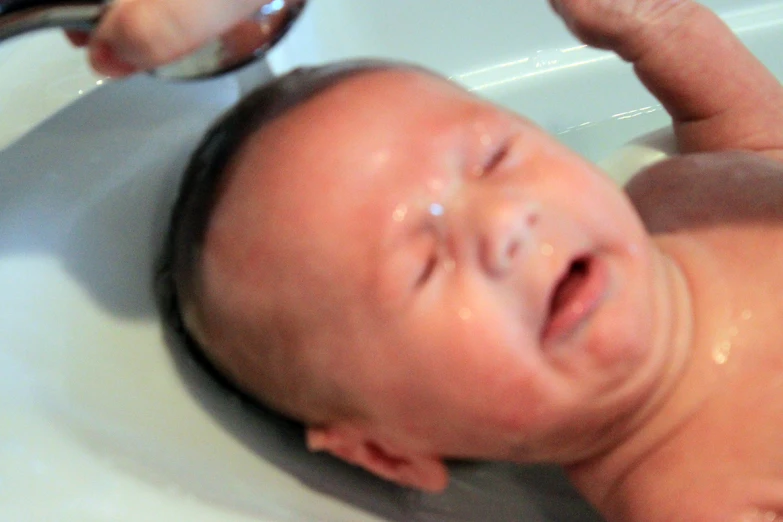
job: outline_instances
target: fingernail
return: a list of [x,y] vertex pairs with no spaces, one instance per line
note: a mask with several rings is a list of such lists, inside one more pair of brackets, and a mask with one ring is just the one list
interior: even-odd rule
[[101,41],[90,43],[89,58],[93,68],[98,72],[111,77],[123,77],[134,73],[138,71],[137,67],[119,58],[108,43]]

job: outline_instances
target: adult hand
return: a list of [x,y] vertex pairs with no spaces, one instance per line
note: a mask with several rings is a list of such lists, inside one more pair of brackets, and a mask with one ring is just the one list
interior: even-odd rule
[[783,154],[783,90],[777,80],[748,50],[713,12],[693,0],[549,0],[575,35],[589,45],[611,50],[633,64],[638,77],[662,103],[672,117],[681,152],[739,149],[768,153],[777,158]]
[[115,77],[128,75],[140,70],[147,70],[173,61],[194,50],[211,38],[224,32],[273,0],[114,0],[95,31],[89,38],[74,34],[68,36],[74,43],[88,45],[91,65],[97,72]]

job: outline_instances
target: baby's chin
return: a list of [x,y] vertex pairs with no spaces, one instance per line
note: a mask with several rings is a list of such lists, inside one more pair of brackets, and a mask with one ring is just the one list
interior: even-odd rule
[[634,245],[630,254],[584,255],[578,258],[558,285],[552,307],[554,316],[547,321],[555,332],[549,334],[549,346],[545,334],[543,348],[545,357],[563,381],[564,395],[578,416],[581,408],[600,416],[611,417],[615,410],[631,409],[642,403],[668,371],[671,346],[667,340],[670,335],[671,298],[667,289],[670,285],[662,260],[649,239],[645,245]]

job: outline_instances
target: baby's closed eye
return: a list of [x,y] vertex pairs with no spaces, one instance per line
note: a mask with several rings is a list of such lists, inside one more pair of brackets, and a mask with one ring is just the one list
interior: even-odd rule
[[510,141],[504,141],[499,145],[490,150],[490,153],[485,160],[482,166],[479,174],[483,177],[490,175],[501,165],[508,156],[510,151]]
[[438,258],[437,251],[434,250],[424,258],[424,262],[420,265],[421,269],[415,283],[414,287],[419,288],[425,285],[430,280],[436,269],[438,264]]

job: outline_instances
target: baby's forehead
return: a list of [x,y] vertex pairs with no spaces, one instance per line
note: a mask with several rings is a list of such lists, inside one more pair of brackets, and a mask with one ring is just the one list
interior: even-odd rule
[[306,234],[317,240],[308,242],[317,248],[337,227],[366,228],[377,212],[388,213],[386,197],[409,181],[416,182],[411,168],[420,164],[432,153],[432,136],[450,125],[439,123],[445,118],[460,118],[459,114],[480,102],[443,78],[414,69],[394,68],[386,70],[370,71],[348,77],[263,126],[253,134],[231,164],[224,187],[213,216],[212,231],[224,230],[234,245],[244,246],[271,240],[270,233],[286,242]]
[[450,121],[456,121],[485,104],[442,78],[418,70],[391,69],[360,73],[343,80],[264,125],[250,137],[233,162],[229,177],[244,176],[267,190],[302,191],[311,187],[317,178],[322,189],[329,187],[347,190],[353,181],[368,180],[381,161],[403,160],[412,155],[427,155],[432,151],[431,143],[450,128]]
[[[442,77],[420,69],[397,67],[365,71],[345,78],[287,112],[259,130],[246,146],[251,152],[249,160],[257,161],[261,155],[275,159],[275,164],[281,168],[288,163],[306,163],[316,166],[326,163],[337,173],[344,166],[356,166],[370,155],[376,161],[386,154],[389,160],[417,154],[425,155],[432,152],[432,147],[465,127],[482,120],[496,120],[500,116],[510,119],[509,113],[475,96]],[[515,115],[517,122],[524,121]]]
[[427,121],[437,118],[457,119],[464,111],[482,107],[486,110],[498,110],[444,78],[428,71],[411,67],[393,67],[366,70],[345,77],[290,110],[269,127],[278,127],[274,132],[279,138],[288,139],[293,136],[314,139],[327,138],[341,132],[353,132],[364,137],[382,136],[385,128],[390,136],[404,128],[410,130]]
[[252,137],[236,162],[232,176],[242,188],[234,192],[253,205],[263,205],[277,223],[281,216],[302,215],[310,219],[322,212],[321,220],[331,221],[334,212],[361,213],[364,220],[377,213],[388,214],[394,202],[437,183],[437,174],[449,170],[443,166],[450,161],[458,162],[468,148],[476,149],[492,125],[499,129],[496,136],[506,132],[505,126],[525,125],[524,121],[474,96],[439,76],[417,69],[400,67],[362,72],[348,77],[263,127]]

